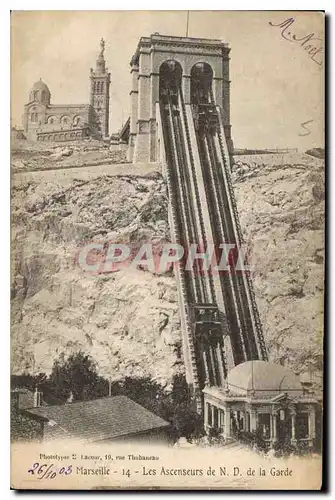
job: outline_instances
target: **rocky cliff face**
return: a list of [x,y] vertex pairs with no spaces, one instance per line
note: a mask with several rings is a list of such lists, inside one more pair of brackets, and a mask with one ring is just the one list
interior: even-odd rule
[[151,241],[158,243],[168,238],[166,188],[161,178],[103,176],[88,182],[75,181],[69,189],[49,183],[42,186],[34,181],[13,187],[13,222],[14,272],[12,317],[12,371],[18,372],[24,369],[50,372],[55,357],[63,352],[69,353],[81,349],[91,354],[98,363],[101,375],[125,376],[150,374],[162,383],[170,381],[174,373],[181,369],[179,320],[174,279],[170,276],[157,276],[142,270],[121,270],[114,273],[92,274],[80,268],[76,256],[79,249],[89,242],[130,241],[134,244]]
[[[79,249],[88,242],[131,241],[136,245],[149,241],[159,243],[169,238],[166,189],[162,178],[158,175],[103,175],[87,180],[73,179],[72,183],[40,182],[36,172],[30,180],[17,174],[14,178],[12,194],[13,256],[12,315],[12,371],[50,371],[55,357],[81,349],[93,356],[102,375],[116,377],[138,375],[149,375],[167,385],[175,372],[183,371],[179,318],[175,280],[170,274],[160,276],[146,271],[125,269],[109,274],[91,274],[81,269],[76,258]],[[305,369],[309,356],[313,358],[316,369],[320,369],[322,361],[323,218],[323,161],[305,156],[294,157],[281,156],[237,157],[234,172],[235,189],[241,221],[247,243],[251,248],[255,290],[267,343],[273,360],[288,364],[295,369]]]
[[283,363],[300,372],[305,370],[310,364],[316,379],[322,368],[323,346],[323,317],[324,215],[324,162],[306,155],[292,154],[282,156],[270,155],[237,157],[233,176],[241,223],[246,242],[251,251],[251,261],[254,279],[254,286],[270,357],[273,361]]

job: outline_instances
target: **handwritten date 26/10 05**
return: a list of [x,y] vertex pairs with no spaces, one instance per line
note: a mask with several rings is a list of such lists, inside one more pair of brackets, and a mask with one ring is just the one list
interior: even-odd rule
[[320,66],[323,64],[323,40],[316,36],[314,32],[301,36],[297,36],[292,30],[292,25],[297,21],[293,18],[289,18],[278,24],[270,22],[269,21],[269,25],[281,29],[281,34],[282,38],[286,40],[300,45],[301,48],[306,51],[310,59],[314,62]]
[[53,464],[50,465],[46,464],[34,463],[28,471],[30,474],[38,476],[38,479],[54,479],[58,475],[70,475],[72,472],[72,465],[65,466],[58,468]]

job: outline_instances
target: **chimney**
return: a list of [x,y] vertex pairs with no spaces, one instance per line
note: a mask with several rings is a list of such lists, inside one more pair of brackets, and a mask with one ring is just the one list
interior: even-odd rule
[[73,401],[74,397],[72,391],[71,391],[69,396],[67,400],[67,403],[71,403]]
[[38,391],[38,387],[36,385],[33,400],[33,407],[40,407],[41,405],[41,392]]

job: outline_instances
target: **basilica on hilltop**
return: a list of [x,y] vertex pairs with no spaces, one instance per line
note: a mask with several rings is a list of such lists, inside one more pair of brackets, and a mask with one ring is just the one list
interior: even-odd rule
[[60,142],[81,139],[88,137],[103,139],[109,137],[109,105],[111,76],[107,69],[104,56],[105,42],[101,38],[100,51],[97,58],[95,71],[91,67],[90,76],[90,102],[83,104],[51,104],[51,93],[46,83],[41,79],[33,85],[29,95],[29,102],[25,105],[23,118],[24,132],[27,139],[41,141],[55,141]]

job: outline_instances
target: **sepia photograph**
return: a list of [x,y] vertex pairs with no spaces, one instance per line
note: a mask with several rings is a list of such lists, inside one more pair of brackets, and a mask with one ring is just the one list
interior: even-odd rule
[[319,11],[23,11],[11,11],[11,409],[11,488],[19,490],[318,490],[322,488],[324,341],[325,152],[324,123],[325,76],[324,63],[325,13]]

